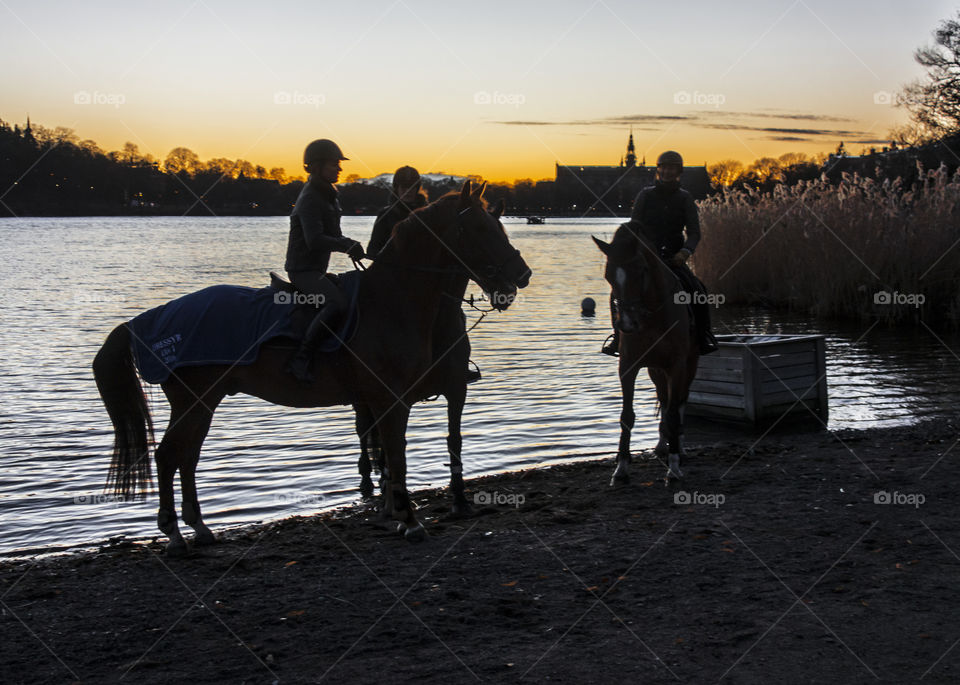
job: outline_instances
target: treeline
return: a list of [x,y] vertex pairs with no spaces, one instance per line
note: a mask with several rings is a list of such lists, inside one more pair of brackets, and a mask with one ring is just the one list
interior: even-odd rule
[[[66,216],[140,214],[187,215],[288,215],[305,180],[302,176],[288,176],[284,168],[268,168],[243,160],[216,158],[204,161],[186,147],[173,148],[162,161],[140,151],[137,145],[128,141],[121,150],[106,152],[93,140],[81,140],[72,129],[61,127],[51,129],[27,122],[23,127],[0,120],[0,216]],[[492,202],[504,198],[511,213],[546,213],[553,204],[552,181],[545,184],[526,180],[511,184],[490,184],[485,197]],[[388,186],[384,183],[360,182],[355,175],[340,185],[342,207],[347,214],[376,214],[388,201]],[[463,178],[452,176],[437,180],[425,178],[424,187],[431,200],[459,187]]]

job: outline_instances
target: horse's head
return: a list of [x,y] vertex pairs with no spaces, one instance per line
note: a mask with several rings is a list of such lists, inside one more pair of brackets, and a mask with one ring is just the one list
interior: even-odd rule
[[458,196],[456,207],[456,227],[453,241],[447,246],[454,258],[489,297],[493,307],[498,310],[504,310],[513,302],[518,288],[526,288],[532,273],[519,251],[512,246],[500,221],[504,207],[503,201],[498,202],[493,211],[489,213],[482,198],[485,183],[472,190],[469,179],[464,184]]
[[611,286],[617,314],[616,325],[622,332],[631,333],[640,330],[642,320],[663,308],[663,303],[658,300],[663,295],[662,280],[665,268],[650,242],[628,231],[620,230],[609,244],[595,237],[593,239],[599,248],[606,256],[605,278]]

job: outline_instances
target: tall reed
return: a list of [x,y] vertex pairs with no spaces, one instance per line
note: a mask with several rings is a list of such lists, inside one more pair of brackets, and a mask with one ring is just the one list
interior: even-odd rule
[[763,304],[828,317],[875,319],[890,323],[920,322],[956,329],[960,323],[960,170],[951,176],[944,166],[937,170],[920,170],[920,180],[907,189],[899,179],[879,181],[845,173],[837,185],[824,178],[777,186],[769,193],[735,189],[710,197],[699,204],[704,237],[692,261],[693,269],[713,293],[724,294],[726,303]]

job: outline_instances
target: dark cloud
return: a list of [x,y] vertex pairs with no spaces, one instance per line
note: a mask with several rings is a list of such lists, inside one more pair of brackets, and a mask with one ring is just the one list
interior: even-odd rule
[[768,136],[767,139],[776,141],[785,142],[813,142],[813,139],[796,136]]
[[706,128],[718,130],[736,130],[799,136],[815,136],[848,137],[862,135],[862,133],[848,130],[824,129],[787,128],[775,127],[762,127],[739,124],[721,124],[701,123],[696,125]]
[[849,141],[853,144],[874,145],[888,145],[891,143],[891,139],[860,139]]
[[543,126],[585,126],[608,125],[618,125],[640,123],[664,123],[680,121],[694,121],[696,117],[673,115],[646,115],[639,114],[591,119],[556,121],[532,120],[517,120],[495,121],[493,123],[504,125]]
[[849,118],[815,114],[789,113],[749,112],[737,112],[722,110],[703,110],[696,113],[699,115],[711,115],[717,117],[760,118],[773,119],[779,119],[803,121],[844,122],[851,122],[855,120]]

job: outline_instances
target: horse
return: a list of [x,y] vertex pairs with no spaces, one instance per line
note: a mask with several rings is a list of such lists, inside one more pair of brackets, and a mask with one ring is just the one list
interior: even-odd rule
[[[442,395],[447,403],[448,434],[447,439],[453,516],[468,516],[472,509],[464,491],[461,422],[467,391],[466,371],[469,361],[471,349],[464,318],[460,307],[469,281],[469,273],[463,269],[454,267],[448,274],[442,290],[444,296],[434,329],[434,359],[429,371],[419,384],[416,392],[420,400]],[[374,466],[382,473],[382,453],[376,423],[368,407],[355,404],[356,428],[361,451],[357,466],[361,477],[360,491],[366,497],[372,497],[374,489],[371,474]],[[513,298],[510,294],[490,293],[491,302],[511,303]],[[499,221],[504,209],[504,203],[502,199],[490,214]],[[531,273],[527,268],[524,284]]]
[[655,247],[644,235],[635,233],[626,225],[621,225],[609,244],[593,236],[594,241],[607,258],[604,275],[612,288],[612,297],[616,305],[615,325],[621,332],[619,347],[619,376],[622,394],[621,427],[616,466],[610,486],[629,483],[630,441],[635,418],[633,407],[635,381],[641,367],[647,367],[649,376],[655,385],[660,412],[659,437],[654,454],[668,459],[667,481],[683,478],[681,466],[685,453],[682,439],[684,409],[697,368],[700,354],[692,328],[692,318],[680,279],[660,257]]
[[[427,533],[417,517],[406,487],[406,429],[411,404],[417,399],[416,388],[433,361],[433,330],[443,296],[440,287],[450,267],[462,267],[484,291],[513,294],[528,281],[529,269],[481,198],[483,185],[473,190],[467,180],[459,193],[452,192],[416,212],[395,229],[395,236],[378,261],[362,273],[357,297],[361,313],[354,336],[334,352],[317,354],[313,364],[314,382],[302,384],[284,369],[292,351],[290,338],[275,338],[263,343],[253,364],[179,367],[160,385],[170,404],[170,422],[155,453],[159,491],[158,527],[169,539],[166,550],[171,556],[184,555],[188,548],[178,528],[173,491],[174,474],[180,472],[183,521],[195,530],[194,545],[214,544],[215,536],[203,522],[195,482],[196,465],[215,410],[225,396],[243,393],[289,407],[315,407],[362,403],[371,409],[382,439],[386,465],[385,510],[398,521],[398,529],[411,543],[424,539]],[[122,498],[143,497],[151,487],[150,448],[154,442],[152,421],[133,358],[130,328],[126,322],[113,329],[94,359],[92,372],[114,428],[114,451],[106,483]]]

